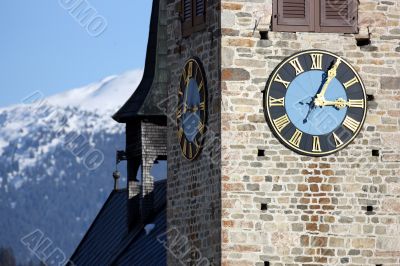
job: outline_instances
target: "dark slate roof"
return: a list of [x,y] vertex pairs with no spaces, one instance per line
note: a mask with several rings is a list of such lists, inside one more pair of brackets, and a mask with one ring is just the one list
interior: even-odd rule
[[126,214],[127,190],[119,190],[117,191],[112,191],[110,195],[74,253],[71,258],[71,261],[75,263],[75,265],[105,265],[109,263],[110,251],[115,250],[119,245],[123,239],[128,233],[126,223]]
[[167,265],[166,250],[163,245],[166,241],[166,209],[163,209],[157,216],[154,220],[155,227],[147,236],[146,233],[143,229],[138,235],[136,239],[134,239],[126,249],[113,261],[112,265],[143,265],[162,266]]
[[155,102],[146,98],[152,98],[149,93],[152,87],[156,70],[158,36],[159,12],[159,4],[160,0],[153,0],[152,10],[146,56],[145,67],[143,77],[139,85],[132,96],[128,100],[113,116],[113,119],[121,123],[126,123],[130,119],[140,116],[161,116],[163,115],[159,107],[155,106]]
[[93,265],[166,265],[166,251],[163,245],[157,240],[157,236],[162,235],[166,230],[166,180],[155,182],[154,193],[154,200],[155,216],[152,223],[156,225],[154,229],[149,235],[146,235],[143,224],[138,223],[135,227],[128,231],[127,220],[127,189],[112,192],[75,251],[70,260],[75,266]]

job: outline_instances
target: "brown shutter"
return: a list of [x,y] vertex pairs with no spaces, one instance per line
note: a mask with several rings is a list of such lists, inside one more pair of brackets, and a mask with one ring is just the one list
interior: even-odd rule
[[314,9],[315,7],[314,0],[273,0],[273,31],[290,31],[294,32],[305,31],[314,31]]
[[320,24],[319,22],[321,32],[332,32],[353,33],[357,33],[357,10],[358,0],[320,0]]
[[194,0],[181,0],[181,4],[182,6],[181,8],[182,12],[181,17],[182,15],[182,32],[183,36],[187,36],[191,34],[193,23],[193,19],[192,21],[193,15],[193,10],[192,1]]
[[197,27],[205,23],[206,2],[206,1],[207,0],[193,0],[194,15],[194,21],[193,25],[196,27]]

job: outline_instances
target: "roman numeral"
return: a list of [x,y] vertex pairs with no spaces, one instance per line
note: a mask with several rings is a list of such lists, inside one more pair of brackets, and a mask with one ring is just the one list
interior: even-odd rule
[[284,97],[276,99],[270,96],[269,97],[269,105],[270,107],[275,106],[282,106],[283,108],[284,104]]
[[278,74],[277,74],[274,80],[276,82],[278,82],[284,85],[286,89],[287,87],[288,89],[288,87],[290,83],[290,82],[283,80],[281,76]]
[[187,78],[187,76],[186,69],[184,68],[182,73],[182,77],[185,82],[186,82]]
[[343,84],[346,89],[355,84],[358,83],[358,79],[355,77],[352,78],[352,79]]
[[312,65],[311,69],[317,69],[322,70],[322,59],[323,55],[321,54],[310,54],[312,61]]
[[295,132],[289,141],[292,144],[297,147],[299,147],[303,133],[303,132],[299,131],[301,130],[296,129]]
[[364,101],[363,99],[359,99],[353,100],[355,99],[349,99],[348,104],[349,107],[360,108],[364,108]]
[[337,148],[338,147],[340,146],[343,145],[343,142],[333,131],[333,137]]
[[188,64],[188,74],[187,78],[191,78],[193,75],[193,62],[190,61]]
[[186,137],[183,142],[182,152],[183,152],[186,157],[187,154],[187,142]]
[[313,136],[313,147],[312,151],[315,152],[321,152],[320,140],[318,136]]
[[196,138],[194,139],[194,143],[196,150],[197,151],[200,147],[200,145],[198,143]]
[[184,131],[183,128],[179,128],[178,134],[179,142],[181,142],[181,139],[182,141]]
[[201,134],[205,133],[204,132],[205,126],[201,121],[198,126],[198,129]]
[[278,118],[273,120],[276,127],[279,133],[280,132],[281,132],[283,128],[285,128],[290,122],[288,117],[287,114],[284,115]]
[[189,158],[193,158],[193,155],[192,146],[193,145],[189,144]]
[[199,106],[200,111],[201,110],[205,110],[205,102],[201,102]]
[[359,127],[360,124],[361,123],[348,116],[346,116],[345,121],[344,119],[343,125],[349,129],[354,133],[356,132],[358,127]]
[[296,76],[304,72],[304,70],[301,65],[298,58],[296,58],[290,61],[291,66],[292,65],[296,72]]
[[202,80],[198,88],[198,91],[201,91],[203,89],[204,85],[204,84]]
[[180,108],[178,111],[177,109],[177,114],[176,114],[178,119],[181,118],[182,114],[182,110]]

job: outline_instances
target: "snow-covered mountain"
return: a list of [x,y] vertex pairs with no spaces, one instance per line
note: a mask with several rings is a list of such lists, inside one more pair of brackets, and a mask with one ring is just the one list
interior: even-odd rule
[[[117,76],[112,76],[86,86],[45,98],[40,92],[33,92],[19,104],[0,109],[0,246],[12,247],[20,262],[28,257],[29,251],[20,241],[22,237],[38,229],[53,242],[53,246],[61,249],[68,257],[76,246],[111,190],[113,185],[112,172],[115,168],[115,150],[124,148],[124,127],[111,119],[111,115],[126,101],[136,88],[142,76],[142,71],[136,69]],[[119,170],[124,170],[122,164]]]
[[133,70],[118,76],[112,76],[105,78],[102,80],[83,87],[75,89],[47,98],[48,102],[54,105],[65,107],[77,107],[83,110],[112,114],[129,98],[140,81],[143,73],[142,70]]

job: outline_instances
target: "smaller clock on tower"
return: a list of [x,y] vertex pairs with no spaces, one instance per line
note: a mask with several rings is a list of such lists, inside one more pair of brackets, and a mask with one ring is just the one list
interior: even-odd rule
[[182,71],[178,92],[178,108],[176,112],[178,131],[178,140],[184,157],[189,160],[194,160],[199,154],[201,150],[206,129],[207,107],[206,97],[207,87],[204,70],[200,60],[196,58],[191,58],[186,63]]

